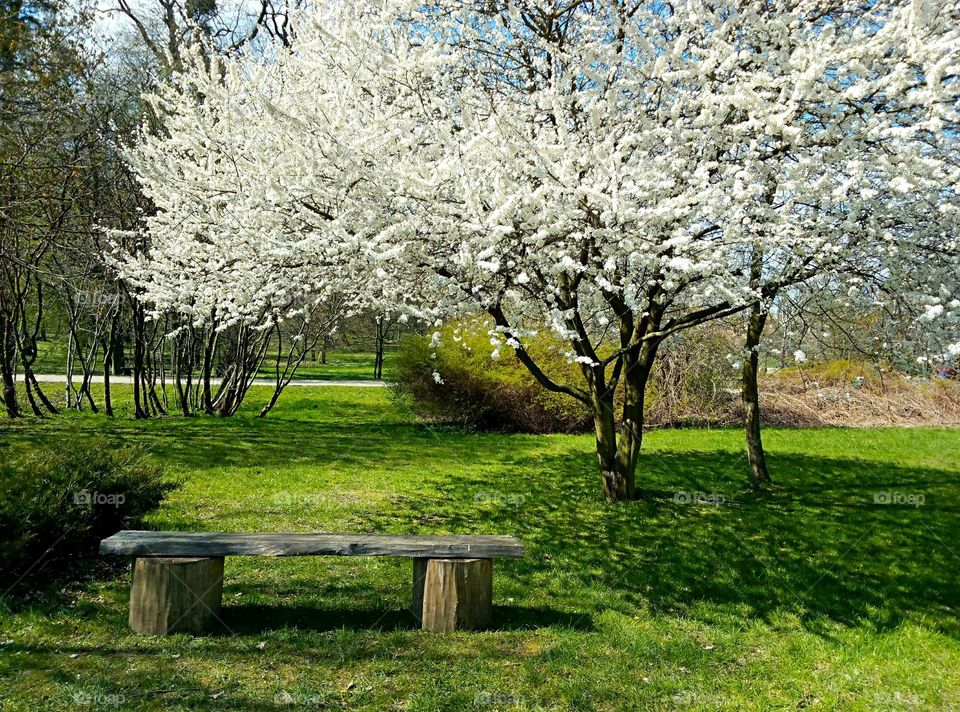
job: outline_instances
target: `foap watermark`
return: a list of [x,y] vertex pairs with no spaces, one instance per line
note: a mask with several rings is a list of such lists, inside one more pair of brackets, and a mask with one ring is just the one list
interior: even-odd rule
[[125,495],[121,493],[109,493],[91,492],[85,489],[74,493],[73,498],[75,504],[80,505],[111,505],[118,508],[125,503]]
[[479,691],[474,694],[473,702],[474,706],[481,707],[497,707],[520,706],[523,701],[519,695],[495,691]]
[[74,705],[96,707],[122,707],[126,702],[126,697],[121,693],[108,693],[97,691],[90,691],[82,690],[73,693],[71,696]]
[[879,709],[909,709],[913,708],[920,709],[925,706],[925,701],[919,696],[911,692],[892,691],[890,692],[883,691],[874,693],[873,698],[874,705]]
[[682,491],[674,493],[673,497],[673,501],[679,504],[701,504],[720,505],[726,503],[726,497],[722,494],[717,493],[691,492]]
[[503,507],[520,507],[525,503],[526,499],[523,495],[515,494],[503,493],[492,491],[481,491],[476,494],[474,498],[475,503],[482,504],[490,504]]
[[711,693],[691,690],[683,690],[672,695],[669,699],[670,707],[674,709],[678,709],[688,707],[694,707],[698,709],[703,709],[710,708],[714,709],[725,708],[728,704],[728,700],[722,696]]
[[118,306],[120,301],[120,296],[115,293],[110,293],[88,290],[81,290],[76,293],[76,297],[78,305],[90,308],[103,308],[112,309]]
[[925,505],[925,495],[922,493],[906,493],[894,491],[878,491],[873,494],[873,500],[874,504],[883,505],[909,506],[918,507]]
[[331,702],[325,694],[311,694],[293,693],[281,690],[274,695],[273,701],[275,705],[280,706],[315,707],[327,707]]
[[275,493],[272,498],[274,504],[284,506],[296,505],[297,506],[315,506],[324,502],[328,499],[324,494],[318,493],[313,493],[291,492],[284,491]]

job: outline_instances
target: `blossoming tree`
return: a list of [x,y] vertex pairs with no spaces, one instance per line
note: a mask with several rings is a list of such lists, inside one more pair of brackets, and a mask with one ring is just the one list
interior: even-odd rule
[[[938,247],[957,222],[958,13],[953,3],[822,0],[764,3],[741,1],[524,0],[400,2],[371,5],[331,2],[300,21],[293,50],[192,65],[152,99],[165,131],[145,135],[129,157],[157,211],[146,220],[151,250],[123,261],[123,272],[157,306],[248,320],[296,299],[346,292],[439,319],[464,310],[483,310],[493,319],[492,351],[510,347],[543,387],[577,398],[592,409],[603,495],[611,501],[631,497],[642,436],[644,391],[659,345],[673,332],[750,309],[759,320],[778,291],[814,278],[844,280],[858,271],[883,272],[904,248],[918,253]],[[563,337],[584,378],[578,383],[560,382],[524,348],[546,328]]]

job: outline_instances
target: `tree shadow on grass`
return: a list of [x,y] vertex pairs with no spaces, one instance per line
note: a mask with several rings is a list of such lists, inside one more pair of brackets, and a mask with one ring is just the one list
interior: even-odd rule
[[[926,624],[960,638],[960,557],[953,542],[960,540],[959,473],[952,471],[778,452],[768,454],[779,488],[759,495],[744,488],[746,464],[743,454],[726,451],[651,451],[641,457],[641,500],[609,507],[599,501],[595,459],[572,439],[570,451],[544,453],[536,448],[508,449],[503,436],[464,435],[406,425],[372,423],[348,428],[326,423],[297,455],[316,461],[335,457],[342,466],[364,466],[373,451],[381,468],[422,466],[430,482],[414,495],[397,495],[364,518],[362,530],[389,533],[482,533],[518,535],[528,547],[528,558],[503,565],[521,595],[543,577],[571,577],[587,592],[551,592],[557,605],[542,605],[545,611],[579,609],[586,617],[595,614],[590,592],[613,591],[612,605],[689,615],[699,606],[769,621],[784,611],[794,613],[810,630],[825,631],[829,622],[888,630],[923,616]],[[265,468],[291,452],[281,430],[271,426],[245,435]],[[923,496],[921,506],[874,501],[884,495]],[[428,473],[450,458],[455,448],[458,467],[446,477]],[[557,619],[546,612],[543,626]],[[462,474],[476,464],[476,476]]]
[[[370,465],[371,453],[377,453],[377,465],[384,467],[403,467],[427,458],[439,461],[449,457],[449,444],[453,439],[467,449],[493,453],[498,447],[497,441],[502,435],[480,434],[445,427],[386,420],[356,423],[345,416],[342,423],[323,423],[294,419],[252,419],[248,418],[220,419],[211,417],[171,418],[146,421],[117,420],[99,424],[103,435],[118,443],[143,446],[149,455],[166,466],[191,470],[211,468],[282,469],[298,464],[332,464],[363,467]],[[31,430],[21,429],[12,434],[19,440],[33,447],[81,432],[85,420],[50,421],[37,422]]]
[[[217,632],[228,635],[232,634],[251,635],[285,628],[321,632],[340,630],[367,631],[416,631],[420,627],[409,609],[345,608],[327,608],[297,605],[252,605],[244,604],[225,607],[221,616],[224,626]],[[545,608],[494,605],[493,610],[493,623],[486,629],[495,631],[526,630],[547,626],[565,627],[582,631],[593,631],[592,617]]]
[[[601,503],[595,461],[581,438],[560,439],[457,433],[374,419],[350,425],[279,419],[272,421],[183,421],[117,425],[123,436],[147,441],[157,457],[177,466],[202,468],[263,467],[284,468],[292,463],[329,464],[339,473],[365,467],[423,472],[414,494],[394,494],[364,511],[358,530],[385,533],[481,533],[518,535],[528,548],[527,558],[498,564],[498,583],[532,611],[523,624],[536,624],[536,610],[543,612],[542,625],[558,619],[550,611],[578,611],[588,618],[612,606],[631,613],[640,607],[670,614],[736,616],[772,622],[780,612],[794,613],[809,629],[825,633],[831,623],[888,630],[912,619],[959,638],[960,560],[955,543],[960,540],[960,472],[775,451],[767,455],[779,489],[759,496],[745,489],[745,456],[727,451],[647,451],[641,457],[642,500],[611,506]],[[874,502],[879,493],[924,496],[920,506]],[[722,495],[723,504],[684,501],[676,493]]]
[[[242,569],[228,564],[221,616],[224,632],[251,634],[286,628],[319,632],[338,630],[417,630],[418,626],[409,607],[413,591],[410,561],[403,557],[312,557],[298,561],[250,559]],[[488,630],[524,630],[547,626],[554,626],[586,631],[593,631],[593,619],[577,611],[563,610],[508,598],[499,588],[507,573],[499,571],[505,560],[499,559],[494,567],[494,591],[492,621]]]
[[[809,630],[826,633],[830,623],[890,630],[911,619],[960,639],[960,559],[955,543],[960,540],[960,513],[956,496],[960,475],[955,471],[896,467],[887,463],[775,453],[769,457],[781,488],[759,495],[743,488],[745,460],[739,453],[715,452],[655,452],[641,463],[646,498],[609,507],[587,493],[597,490],[593,458],[571,454],[515,459],[514,470],[491,490],[491,478],[452,477],[441,485],[435,499],[403,502],[409,511],[386,517],[385,523],[429,511],[436,525],[450,531],[514,534],[527,544],[527,558],[511,563],[511,574],[521,588],[540,576],[560,573],[586,587],[617,592],[614,605],[646,607],[669,614],[698,615],[706,610],[772,622],[777,614],[794,613]],[[560,591],[554,593],[562,609],[575,604]],[[882,502],[899,497],[913,497],[915,505]]]

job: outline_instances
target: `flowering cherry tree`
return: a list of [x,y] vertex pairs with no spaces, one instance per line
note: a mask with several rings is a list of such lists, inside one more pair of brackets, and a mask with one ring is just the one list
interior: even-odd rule
[[[544,387],[583,401],[593,412],[602,491],[610,501],[632,497],[642,435],[644,390],[661,342],[678,330],[747,310],[761,316],[779,291],[814,278],[844,280],[863,272],[882,274],[907,251],[918,260],[957,235],[958,12],[955,3],[826,0],[641,2],[610,0],[521,0],[412,2],[332,3],[299,20],[294,49],[190,64],[186,72],[151,98],[164,131],[145,134],[128,157],[157,210],[145,221],[150,247],[141,257],[118,256],[122,271],[156,307],[251,321],[299,300],[347,293],[438,320],[459,312],[481,310],[493,318],[492,352],[509,347]],[[525,347],[546,329],[562,337],[584,378],[564,383],[531,356]]]

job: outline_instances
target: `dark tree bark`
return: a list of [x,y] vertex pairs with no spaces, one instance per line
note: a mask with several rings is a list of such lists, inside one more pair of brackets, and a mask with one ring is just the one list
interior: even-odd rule
[[36,279],[35,294],[35,304],[31,328],[28,317],[27,298],[32,279],[28,279],[20,300],[18,310],[19,314],[18,319],[19,326],[17,334],[21,365],[23,369],[25,390],[31,407],[35,415],[42,416],[43,412],[36,403],[38,399],[49,414],[60,414],[59,410],[44,393],[34,374],[33,366],[38,355],[38,344],[44,319],[44,311],[45,305],[43,283]]
[[[645,341],[636,352],[625,354],[622,362],[610,383],[603,384],[602,390],[596,380],[588,379],[591,396],[590,403],[594,418],[596,435],[596,448],[600,470],[603,495],[610,502],[632,499],[636,491],[636,469],[643,436],[645,393],[660,342],[656,340]],[[618,426],[615,411],[615,390],[621,381],[624,389],[620,421]]]
[[15,377],[16,344],[12,322],[4,314],[0,313],[0,377],[2,381],[4,406],[8,416],[12,418],[20,417],[21,413],[17,396]]
[[749,313],[745,343],[746,354],[743,361],[742,376],[742,398],[744,409],[744,422],[746,445],[750,471],[750,480],[753,487],[758,488],[771,483],[761,437],[761,416],[759,400],[758,375],[759,369],[759,346],[767,315],[760,304],[754,304]]
[[195,328],[191,324],[174,338],[171,351],[175,398],[182,415],[188,417],[192,415],[191,405],[192,381],[192,373],[195,363]]
[[217,416],[226,417],[234,415],[242,404],[264,360],[276,326],[268,330],[258,331],[243,323],[236,331],[234,345],[228,354],[231,361],[214,402]]
[[41,387],[32,369],[25,369],[24,377],[26,381],[30,383],[35,393],[49,413],[59,415],[60,411],[48,397]]
[[385,348],[390,324],[386,316],[380,315],[375,320],[375,354],[374,371],[373,376],[375,380],[382,380],[383,365]]
[[[571,281],[565,285],[567,292],[563,306],[572,314],[566,326],[578,336],[570,341],[580,363],[587,388],[557,383],[544,373],[521,345],[514,346],[516,356],[538,382],[549,390],[573,396],[591,409],[595,425],[596,445],[603,497],[611,503],[632,499],[636,492],[636,469],[643,436],[643,414],[646,386],[660,345],[668,332],[660,330],[665,308],[657,301],[656,287],[647,296],[647,307],[640,318],[636,318],[621,295],[609,293],[606,297],[618,320],[620,347],[614,355],[601,360],[592,346],[590,336],[580,317],[576,297],[576,283]],[[487,309],[507,338],[519,344],[501,307],[496,305]],[[615,393],[622,382],[624,391],[622,411],[618,427],[615,412]],[[606,376],[607,369],[612,363],[613,367],[609,381]]]
[[143,307],[135,298],[131,298],[134,351],[133,378],[135,415],[135,419],[148,419],[150,415],[145,389],[145,379],[144,375],[145,365],[146,338],[145,329],[145,317]]
[[[104,337],[102,345],[103,351],[104,405],[105,414],[109,417],[114,417],[112,405],[111,376],[115,371],[115,361],[117,350],[116,345],[119,340],[119,331],[121,316],[120,301],[118,296],[114,309],[111,315],[109,327]],[[122,354],[122,341],[120,350]]]
[[109,417],[113,417],[114,413],[112,407],[111,384],[110,380],[111,376],[112,362],[112,352],[107,343],[104,346],[103,364],[104,408],[105,414]]
[[[164,345],[165,340],[163,335],[165,330],[166,323],[158,327],[156,321],[152,325],[152,331],[147,343],[146,355],[145,353],[144,389],[153,416],[166,415],[166,404],[167,400],[165,390],[163,357]],[[158,379],[160,383],[162,399],[157,393]]]
[[34,391],[30,379],[24,377],[24,388],[31,410],[36,417],[43,417],[44,413],[40,408],[35,397]]
[[211,380],[213,367],[213,358],[218,338],[218,333],[216,329],[215,313],[211,320],[210,331],[206,341],[203,358],[202,369],[202,397],[203,409],[206,414],[211,415],[215,415],[214,402]]

